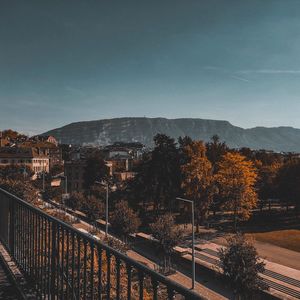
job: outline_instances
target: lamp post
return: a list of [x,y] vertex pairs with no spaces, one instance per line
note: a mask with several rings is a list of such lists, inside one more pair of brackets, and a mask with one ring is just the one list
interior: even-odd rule
[[186,202],[191,204],[192,208],[192,289],[196,288],[195,287],[195,246],[195,242],[194,225],[194,201],[178,197],[176,199],[180,201]]

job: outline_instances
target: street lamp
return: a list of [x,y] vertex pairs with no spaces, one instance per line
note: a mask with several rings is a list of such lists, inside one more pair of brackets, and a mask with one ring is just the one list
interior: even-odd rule
[[106,200],[105,217],[105,235],[107,239],[108,233],[108,220],[109,216],[108,212],[109,200],[109,186],[108,181],[102,182],[97,182],[99,181],[95,182],[101,185],[106,187]]
[[196,288],[195,287],[195,246],[194,248],[195,244],[194,225],[194,201],[178,197],[175,199],[185,202],[190,203],[192,207],[192,289]]

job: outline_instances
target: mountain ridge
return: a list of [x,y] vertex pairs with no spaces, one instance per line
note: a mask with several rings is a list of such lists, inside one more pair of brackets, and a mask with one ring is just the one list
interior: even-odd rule
[[246,147],[254,149],[263,149],[276,151],[295,152],[300,152],[300,129],[294,128],[290,126],[268,127],[259,126],[245,129],[241,127],[236,126],[225,120],[218,120],[194,118],[181,118],[171,119],[159,117],[154,118],[140,117],[121,117],[116,118],[74,122],[48,131],[43,134],[55,136],[60,142],[70,144],[82,144],[106,145],[117,141],[130,142],[140,142],[149,147],[153,146],[153,136],[158,133],[164,133],[174,138],[181,136],[189,135],[194,139],[198,139],[208,141],[212,136],[216,134],[231,147],[235,148]]

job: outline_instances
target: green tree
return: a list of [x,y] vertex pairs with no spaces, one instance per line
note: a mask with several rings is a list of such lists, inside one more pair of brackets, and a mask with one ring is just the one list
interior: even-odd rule
[[277,188],[277,192],[280,199],[283,205],[284,205],[288,208],[289,205],[295,205],[296,209],[300,212],[300,183],[299,185],[300,179],[300,160],[291,160],[283,165],[279,170],[276,178]]
[[216,168],[218,163],[222,158],[229,150],[229,149],[225,143],[220,141],[220,137],[217,135],[212,136],[212,137],[210,142],[206,143],[206,153],[207,157],[212,164],[214,172],[214,174],[217,170],[217,168]]
[[103,158],[98,155],[94,155],[86,159],[86,166],[85,166],[83,178],[84,178],[84,187],[87,191],[93,185],[94,185],[96,181],[100,181],[107,177],[108,175],[108,169]]
[[138,200],[142,199],[144,208],[147,203],[153,203],[153,207],[156,212],[161,209],[172,209],[174,204],[174,199],[180,192],[181,175],[179,153],[175,141],[171,138],[163,134],[157,134],[154,138],[155,147],[152,152],[144,156],[143,162],[140,165],[137,170],[137,175],[133,181],[129,184],[128,189]]
[[171,255],[174,251],[173,248],[181,242],[183,238],[183,233],[179,226],[175,226],[175,220],[173,215],[169,213],[163,215],[158,217],[156,221],[150,225],[151,230],[153,235],[158,241],[159,245],[159,249],[164,253],[164,267],[170,267],[171,261]]
[[72,209],[75,210],[81,210],[84,202],[85,201],[85,197],[83,193],[81,192],[74,192],[70,194],[69,199],[68,197],[65,201],[65,205],[66,205]]
[[260,205],[261,209],[262,209],[266,200],[276,197],[277,187],[276,179],[281,165],[280,163],[275,162],[270,165],[258,165],[258,177],[256,185],[260,202]]
[[82,204],[82,210],[87,216],[93,222],[102,217],[105,215],[105,206],[103,200],[95,197],[96,196],[90,195],[85,195],[85,199],[83,203]]
[[112,215],[110,219],[111,224],[114,231],[121,235],[127,241],[128,236],[133,233],[135,233],[138,229],[141,223],[139,218],[137,214],[129,207],[127,202],[125,201],[121,201],[116,204]]
[[215,176],[215,181],[218,187],[220,196],[222,200],[222,207],[227,210],[233,211],[234,223],[234,229],[236,230],[238,218],[239,217],[243,220],[249,219],[252,213],[252,209],[256,207],[257,203],[257,195],[255,187],[257,176],[255,167],[251,161],[246,160],[246,158],[238,153],[228,153],[223,156],[221,161],[218,164],[218,172]]
[[219,254],[221,263],[221,267],[225,276],[234,289],[238,299],[253,299],[253,296],[263,289],[267,288],[260,278],[258,273],[263,273],[265,269],[263,261],[259,258],[255,247],[240,234],[228,239],[228,247],[219,250]]
[[213,189],[213,185],[212,166],[210,162],[207,158],[205,153],[206,153],[205,145],[200,141],[195,141],[185,147],[185,151],[187,156],[187,162],[182,166],[183,180],[182,185],[185,195],[190,199],[194,201],[196,222],[197,228],[197,232],[199,232],[199,226],[207,217],[210,205],[212,201],[213,194],[212,193]]
[[158,209],[161,205],[163,208],[172,209],[173,207],[173,202],[175,198],[179,193],[180,189],[180,175],[181,173],[180,168],[178,150],[175,141],[171,138],[163,134],[158,134],[154,137],[155,147],[152,153],[152,158],[150,162],[150,169],[149,167],[150,174],[148,174],[148,179],[150,184],[153,188],[153,193],[156,206]]

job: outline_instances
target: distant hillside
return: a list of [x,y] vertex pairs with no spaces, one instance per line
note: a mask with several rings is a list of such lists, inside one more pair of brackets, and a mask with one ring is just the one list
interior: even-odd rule
[[249,147],[253,149],[264,149],[278,151],[287,151],[300,152],[300,129],[296,129],[291,127],[279,127],[273,128],[257,127],[250,129],[245,129],[234,126],[226,121],[184,118],[180,119],[152,118],[116,118],[93,121],[88,121],[72,123],[63,127],[51,130],[43,134],[54,135],[61,143],[76,144],[85,144],[106,145],[117,141],[132,142],[140,142],[148,146],[153,146],[153,136],[158,133],[164,133],[172,137],[176,138],[187,135],[193,138],[208,141],[212,136],[216,134],[231,147]]

